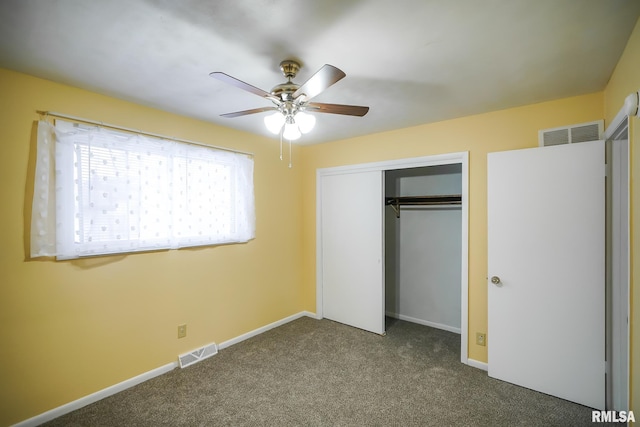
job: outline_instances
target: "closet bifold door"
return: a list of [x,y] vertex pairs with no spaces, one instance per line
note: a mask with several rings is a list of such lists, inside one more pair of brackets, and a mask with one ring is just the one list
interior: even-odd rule
[[329,174],[321,176],[321,229],[320,234],[322,250],[322,299],[323,317],[378,334],[385,333],[384,318],[384,241],[383,227],[384,197],[383,172],[378,170],[372,171]]

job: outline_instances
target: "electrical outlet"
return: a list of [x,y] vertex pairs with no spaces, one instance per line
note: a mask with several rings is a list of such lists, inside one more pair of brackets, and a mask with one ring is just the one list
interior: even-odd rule
[[476,333],[476,344],[481,346],[485,346],[486,344],[486,334],[477,332],[479,333]]
[[178,338],[182,338],[186,337],[187,333],[187,324],[180,324],[182,325],[178,325]]

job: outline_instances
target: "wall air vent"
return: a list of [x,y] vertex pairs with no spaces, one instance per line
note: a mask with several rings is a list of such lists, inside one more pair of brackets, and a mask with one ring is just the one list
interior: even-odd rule
[[179,356],[180,367],[184,368],[198,362],[210,357],[218,353],[217,344],[213,343]]
[[604,128],[604,121],[600,120],[591,122],[555,128],[539,130],[539,146],[550,146],[592,141],[602,139]]

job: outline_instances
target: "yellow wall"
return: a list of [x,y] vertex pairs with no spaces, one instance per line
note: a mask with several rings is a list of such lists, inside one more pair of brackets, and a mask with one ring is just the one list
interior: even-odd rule
[[[301,289],[301,168],[296,163],[291,171],[278,157],[277,141],[213,125],[5,70],[0,70],[0,213],[0,426],[21,421],[177,360],[177,355],[211,342],[219,343],[301,311],[303,304]],[[64,262],[28,260],[30,198],[32,193],[34,152],[32,131],[37,109],[54,111],[157,133],[248,151],[255,153],[255,185],[257,220],[256,239],[246,244],[106,257]],[[177,324],[188,323],[188,336],[177,340]]]
[[[469,337],[475,337],[475,332],[487,332],[487,218],[486,157],[488,152],[534,147],[538,145],[538,130],[600,119],[604,118],[603,93],[597,93],[588,95],[532,105],[356,138],[335,142],[303,147],[303,179],[304,273],[305,310],[315,311],[315,243],[315,169],[335,166],[465,151],[469,153]],[[478,361],[487,362],[486,347],[476,345],[474,340],[469,341],[469,357]],[[492,338],[487,336],[489,346]]]
[[[640,120],[636,117],[630,120],[631,191],[631,272],[631,333],[631,411],[640,412],[640,316],[636,311],[640,305],[640,289],[638,284],[640,279],[640,175],[637,171],[640,166]],[[629,94],[640,90],[640,19],[636,24],[635,28],[608,84],[605,91],[605,109],[607,122],[611,122],[622,106],[625,99]]]

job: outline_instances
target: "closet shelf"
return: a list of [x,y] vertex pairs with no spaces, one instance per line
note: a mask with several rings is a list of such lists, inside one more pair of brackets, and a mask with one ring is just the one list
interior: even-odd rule
[[400,206],[423,206],[446,205],[461,205],[461,195],[457,195],[443,195],[421,196],[411,196],[389,197],[385,197],[385,205],[388,205],[392,207],[396,213],[398,219],[400,216]]

